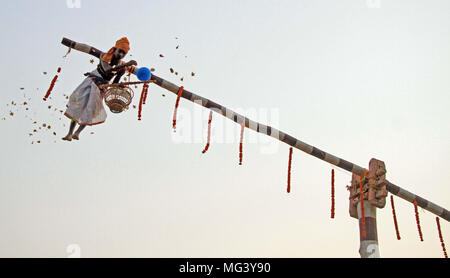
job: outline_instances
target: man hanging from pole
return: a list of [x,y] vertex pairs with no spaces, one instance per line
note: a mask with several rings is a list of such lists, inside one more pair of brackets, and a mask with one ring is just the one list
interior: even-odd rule
[[[96,69],[91,72],[85,74],[86,78],[74,91],[70,96],[68,105],[64,115],[71,119],[68,134],[61,139],[68,141],[75,140],[79,140],[79,136],[83,129],[88,125],[95,125],[105,122],[107,115],[103,105],[103,98],[104,90],[99,88],[100,85],[109,83],[115,75],[113,83],[118,83],[125,71],[129,71],[134,72],[134,66],[138,65],[133,59],[127,63],[123,62],[122,60],[128,52],[130,48],[130,44],[127,38],[123,37],[116,42],[115,46],[110,49],[106,54],[96,49],[83,44],[75,45],[75,49],[92,54],[101,59]],[[72,47],[75,43],[68,40],[63,40],[63,44],[68,44]],[[78,129],[74,132],[77,123],[79,125]]]

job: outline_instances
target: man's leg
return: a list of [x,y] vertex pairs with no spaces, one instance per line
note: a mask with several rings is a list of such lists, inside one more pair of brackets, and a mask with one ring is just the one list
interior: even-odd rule
[[72,119],[69,127],[69,131],[68,133],[65,137],[61,138],[64,140],[71,141],[73,137],[72,136],[74,129],[76,125],[76,122],[73,120]]
[[79,136],[81,132],[86,126],[87,125],[79,125],[79,127],[76,131],[72,136],[73,139],[78,140],[79,140]]

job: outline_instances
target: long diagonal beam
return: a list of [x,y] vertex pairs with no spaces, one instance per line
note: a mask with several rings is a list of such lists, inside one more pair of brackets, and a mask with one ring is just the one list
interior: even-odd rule
[[[187,90],[183,90],[181,97],[209,109],[226,117],[239,124],[245,123],[245,127],[260,133],[268,135],[277,139],[308,154],[327,162],[359,176],[363,175],[366,169],[362,167],[321,150],[272,127],[264,125],[254,121],[227,108],[210,100],[195,94]],[[442,207],[435,204],[396,185],[388,181],[387,189],[389,192],[409,202],[413,203],[416,201],[419,206],[444,219],[450,222],[450,212]],[[151,79],[159,86],[177,95],[180,88],[176,85],[153,74]]]
[[[181,97],[210,109],[240,124],[244,122],[246,127],[260,133],[266,134],[302,151],[359,176],[363,175],[365,168],[325,152],[315,147],[305,143],[287,134],[276,129],[253,121],[210,100],[197,95],[186,90],[183,90]],[[416,202],[421,207],[450,222],[450,215],[449,211],[427,200],[393,184],[388,181],[387,190],[391,193],[412,203]],[[83,52],[87,53],[98,58],[103,54],[103,52],[91,46],[73,41],[64,37],[61,42],[64,46]],[[172,92],[177,95],[179,87],[172,83],[152,74],[151,79],[159,86]]]

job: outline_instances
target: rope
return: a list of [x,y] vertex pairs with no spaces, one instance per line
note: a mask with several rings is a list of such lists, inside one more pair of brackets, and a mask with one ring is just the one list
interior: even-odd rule
[[104,84],[97,86],[101,89],[109,87],[123,87],[128,85],[145,84],[155,82],[154,80],[150,80],[146,81],[142,81],[126,82],[118,83],[108,84]]
[[391,201],[391,205],[393,214],[394,224],[396,232],[397,239],[399,240],[401,239],[400,236],[398,226],[396,215],[395,209],[393,196],[391,195],[390,197]]

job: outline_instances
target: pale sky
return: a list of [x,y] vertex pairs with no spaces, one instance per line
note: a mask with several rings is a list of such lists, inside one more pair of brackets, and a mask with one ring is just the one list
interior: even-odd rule
[[[182,99],[178,111],[177,134],[171,128],[176,95],[155,85],[151,85],[141,121],[137,121],[137,108],[113,115],[107,107],[108,117],[104,124],[86,128],[78,141],[66,142],[59,139],[67,133],[69,120],[53,109],[65,109],[66,99],[83,80],[85,72],[94,70],[98,62],[90,63],[91,56],[74,50],[63,60],[67,49],[59,42],[64,37],[107,51],[120,37],[127,36],[132,48],[124,60],[135,59],[141,67],[155,68],[156,75],[262,123],[271,125],[309,144],[366,168],[373,157],[386,163],[388,180],[445,208],[450,210],[450,110],[450,1],[379,0],[308,0],[132,1],[80,0],[81,6],[70,8],[66,0],[21,1],[2,1],[0,21],[2,25],[2,93],[0,97],[1,156],[0,161],[0,257],[69,257],[74,243],[83,257],[360,257],[358,221],[349,216],[347,189],[352,175],[336,167],[336,219],[330,219],[330,176],[332,165],[294,149],[291,174],[291,193],[286,193],[289,146],[247,129],[244,133],[243,165],[238,165],[240,125],[213,113],[211,145],[204,155],[209,110]],[[434,214],[419,208],[424,242],[420,242],[412,204],[395,197],[401,240],[396,239],[390,202],[377,213],[379,249],[382,257],[443,257]],[[59,65],[63,69],[48,102],[42,100]],[[448,251],[450,247],[450,225],[441,218],[441,227]],[[139,102],[140,87],[135,90],[134,106]]]

